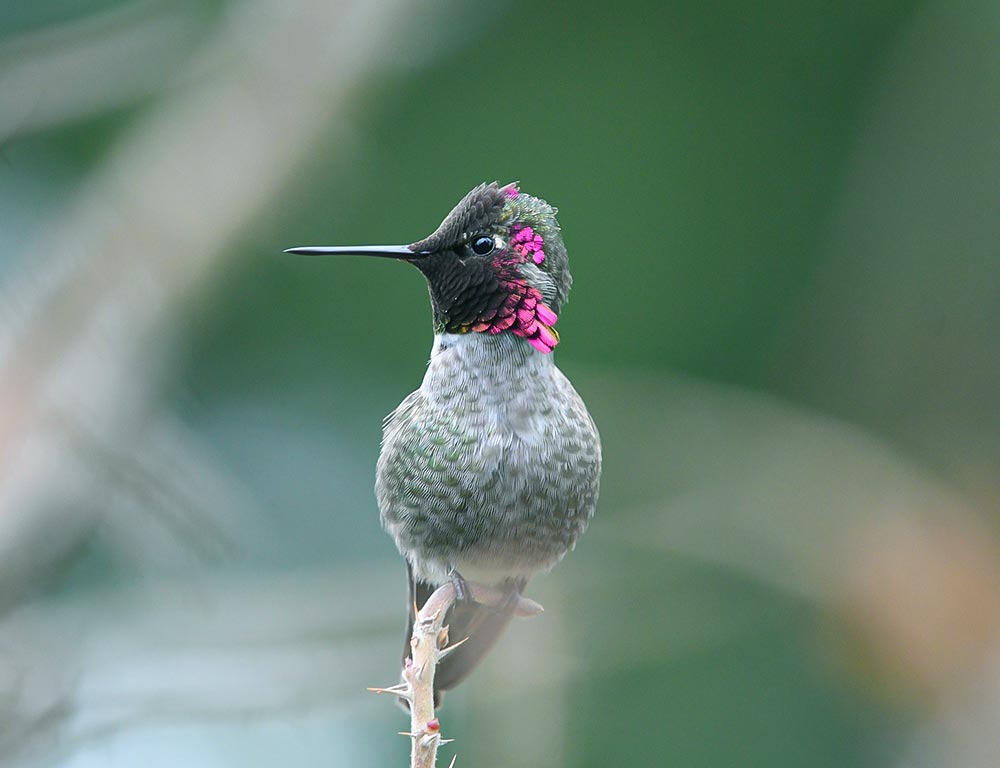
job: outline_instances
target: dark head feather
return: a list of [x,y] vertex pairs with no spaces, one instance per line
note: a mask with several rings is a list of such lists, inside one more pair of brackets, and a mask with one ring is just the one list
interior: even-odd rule
[[[540,352],[549,353],[558,342],[558,334],[553,327],[572,283],[566,253],[555,217],[556,210],[542,199],[521,193],[516,184],[501,186],[494,182],[477,186],[458,203],[432,235],[409,246],[416,256],[410,261],[422,271],[428,281],[434,317],[434,328],[437,333],[508,333],[524,338]],[[477,239],[486,240],[488,251],[477,252],[472,247]]]
[[456,245],[474,232],[491,228],[498,223],[505,201],[505,193],[496,182],[481,184],[470,191],[453,209],[431,235],[410,245],[411,250],[418,252],[436,252]]

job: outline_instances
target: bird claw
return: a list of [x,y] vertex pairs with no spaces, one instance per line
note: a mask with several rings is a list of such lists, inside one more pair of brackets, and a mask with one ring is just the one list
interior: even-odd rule
[[456,602],[465,603],[472,600],[471,591],[466,580],[456,568],[452,568],[449,574],[449,578],[454,589]]

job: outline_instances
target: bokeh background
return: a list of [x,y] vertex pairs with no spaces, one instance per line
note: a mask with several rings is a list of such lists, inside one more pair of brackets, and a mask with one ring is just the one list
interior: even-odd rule
[[577,286],[561,320],[558,360],[587,401],[603,435],[606,467],[598,516],[574,553],[530,588],[547,613],[514,626],[487,665],[449,698],[440,716],[460,766],[996,766],[1000,746],[1000,197],[1000,7],[992,0],[542,3],[376,0],[47,0],[0,5],[0,764],[15,766],[377,766],[406,764],[405,717],[364,687],[395,682],[405,599],[402,564],[379,524],[372,488],[382,416],[420,382],[431,341],[426,291],[419,273],[394,261],[310,260],[281,255],[289,245],[413,241],[429,233],[465,190],[484,180],[514,181],[558,206]]

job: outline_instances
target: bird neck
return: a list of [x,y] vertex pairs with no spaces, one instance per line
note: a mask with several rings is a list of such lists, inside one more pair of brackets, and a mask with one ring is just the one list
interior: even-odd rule
[[509,334],[490,334],[476,333],[456,334],[436,333],[430,360],[423,384],[423,389],[432,388],[437,391],[474,390],[520,389],[526,386],[525,381],[547,373],[554,367],[553,355],[541,353],[526,340]]

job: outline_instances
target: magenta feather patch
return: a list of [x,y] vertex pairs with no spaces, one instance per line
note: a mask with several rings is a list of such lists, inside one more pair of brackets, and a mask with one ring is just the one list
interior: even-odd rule
[[495,334],[508,330],[515,335],[525,339],[542,353],[550,353],[559,342],[559,335],[552,326],[558,319],[557,314],[545,304],[539,290],[519,280],[501,280],[501,286],[508,294],[500,307],[481,316],[478,322],[469,327],[471,331]]
[[512,246],[517,253],[539,265],[544,261],[545,257],[543,248],[544,242],[540,234],[535,233],[530,226],[518,224],[512,228]]

